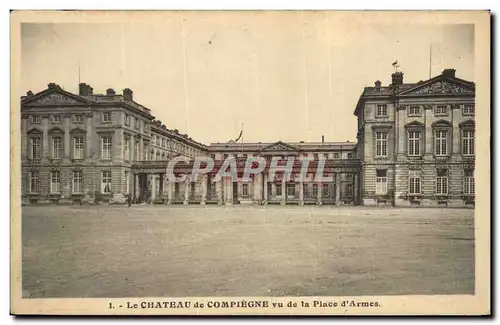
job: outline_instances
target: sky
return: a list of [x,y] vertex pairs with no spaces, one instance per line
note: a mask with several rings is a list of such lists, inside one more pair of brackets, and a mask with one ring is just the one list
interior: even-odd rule
[[126,87],[133,89],[135,101],[151,109],[153,115],[171,129],[176,128],[202,143],[223,142],[236,138],[243,127],[243,142],[306,141],[320,141],[323,134],[326,141],[356,141],[357,123],[353,112],[363,88],[381,79],[383,85],[389,85],[393,71],[392,62],[397,60],[406,82],[416,82],[428,79],[431,65],[431,76],[439,75],[444,68],[455,68],[457,77],[474,82],[474,25],[406,24],[376,24],[349,20],[328,12],[172,12],[153,22],[91,23],[23,23],[21,29],[21,91],[43,91],[51,81],[76,94],[79,80],[91,85],[96,93],[105,93],[107,88],[114,88],[118,94]]

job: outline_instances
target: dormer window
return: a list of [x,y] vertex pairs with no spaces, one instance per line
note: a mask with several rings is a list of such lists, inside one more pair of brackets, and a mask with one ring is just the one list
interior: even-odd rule
[[60,123],[61,121],[61,115],[53,115],[52,118],[52,122],[55,123]]

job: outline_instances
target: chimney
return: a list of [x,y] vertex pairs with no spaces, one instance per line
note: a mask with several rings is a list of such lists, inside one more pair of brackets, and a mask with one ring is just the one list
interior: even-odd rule
[[29,90],[26,95],[26,97],[28,97],[33,96],[33,92],[30,90]]
[[403,83],[403,72],[399,71],[392,74],[392,85],[395,86],[402,85]]
[[123,97],[128,100],[133,101],[133,91],[129,88],[125,88],[123,91]]
[[381,86],[381,82],[382,81],[379,80],[375,81],[375,89],[376,91],[380,91]]
[[93,95],[93,88],[85,83],[80,83],[79,86],[79,95],[84,96],[89,96]]
[[114,89],[110,88],[109,87],[106,91],[106,95],[112,97],[110,96],[115,96],[115,94],[116,94]]
[[324,142],[324,135],[322,135],[322,145]]
[[49,88],[61,89],[61,87],[55,83],[49,83],[48,85],[48,89]]
[[445,77],[451,78],[455,78],[455,74],[456,70],[454,69],[444,69],[442,73],[442,76]]

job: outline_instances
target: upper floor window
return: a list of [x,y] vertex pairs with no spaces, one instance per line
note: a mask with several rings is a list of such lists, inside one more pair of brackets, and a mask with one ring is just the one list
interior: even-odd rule
[[462,154],[466,156],[469,156],[474,155],[475,149],[475,144],[474,146],[475,138],[475,131],[473,130],[464,129],[462,132],[463,132],[462,141]]
[[80,114],[76,114],[78,115],[74,115],[74,122],[77,123],[82,123],[83,121],[83,116]]
[[354,156],[355,155],[351,152],[349,152],[348,154],[347,152],[347,157],[348,159],[352,159]]
[[135,120],[135,127],[136,129],[140,129],[140,121],[137,117]]
[[340,153],[339,152],[335,152],[334,154],[333,152],[333,158],[336,159],[340,159]]
[[421,132],[419,131],[409,131],[408,134],[408,156],[420,156],[420,146]]
[[52,151],[52,155],[54,159],[61,159],[63,156],[63,149],[64,151],[63,145],[63,141],[62,137],[57,136],[52,138],[52,146],[53,144]]
[[144,125],[144,131],[145,133],[149,133],[149,125],[150,124],[146,123]]
[[385,104],[378,104],[376,110],[376,116],[379,117],[386,117],[387,115],[387,105]]
[[161,144],[164,149],[166,146],[166,139],[164,138],[162,138]]
[[156,141],[156,145],[159,146],[160,144],[160,139],[161,138],[157,137],[155,143]]
[[31,116],[31,123],[36,124],[40,124],[41,122],[41,117],[38,115],[35,115]]
[[443,116],[448,115],[448,109],[447,105],[437,105],[435,111],[435,115],[438,116]]
[[137,140],[135,140],[134,147],[134,155],[133,160],[137,160],[141,159],[139,157],[139,141]]
[[153,143],[156,143],[156,135],[153,135],[152,140]]
[[474,115],[475,113],[475,109],[474,105],[468,104],[464,105],[463,105],[462,111],[463,115]]
[[30,140],[30,158],[33,160],[40,160],[41,158],[41,137],[31,137]]
[[102,122],[105,123],[111,123],[111,112],[103,112],[102,115]]
[[437,130],[435,133],[435,155],[438,156],[445,156],[448,154],[447,145],[447,141],[448,131],[444,130]]
[[105,136],[101,137],[101,158],[104,159],[111,159],[112,157],[112,137],[110,136]]
[[126,137],[124,141],[124,159],[126,160],[130,160],[130,138]]
[[314,153],[313,158],[314,156],[314,158],[316,161],[319,157],[318,153]]
[[73,139],[73,151],[74,159],[83,159],[84,157],[84,137],[82,136],[75,136]]
[[53,115],[52,118],[52,122],[55,123],[60,123],[61,121],[61,115]]
[[417,106],[413,105],[409,107],[408,115],[411,116],[420,116],[421,114],[421,110],[420,106]]
[[156,160],[159,161],[160,159],[160,153],[158,150],[156,153]]
[[386,132],[376,132],[376,156],[379,157],[386,157],[387,155],[387,145],[388,133]]
[[130,124],[130,116],[127,114],[125,114],[124,120],[124,124],[127,126],[131,125]]

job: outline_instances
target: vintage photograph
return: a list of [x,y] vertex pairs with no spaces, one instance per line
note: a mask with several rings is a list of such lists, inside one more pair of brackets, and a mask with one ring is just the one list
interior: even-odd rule
[[[19,25],[19,41],[17,99],[18,132],[13,144],[19,173],[11,178],[18,183],[19,225],[19,298],[24,301],[52,298],[105,298],[101,307],[117,313],[162,309],[162,313],[193,306],[192,298],[206,298],[198,312],[232,313],[231,308],[271,308],[272,301],[296,301],[296,308],[370,307],[369,313],[388,306],[370,296],[477,296],[477,213],[480,187],[489,187],[489,183],[478,183],[478,159],[489,159],[489,121],[475,122],[480,110],[489,115],[490,106],[479,104],[477,19],[489,23],[489,13],[471,12],[473,18],[450,22],[443,18],[425,24],[418,14],[414,23],[394,22],[354,12],[306,11],[152,12],[149,19],[135,20],[134,12],[122,13],[96,12],[78,20],[78,12],[68,13],[65,21],[22,21]],[[484,218],[489,222],[489,203]]]

